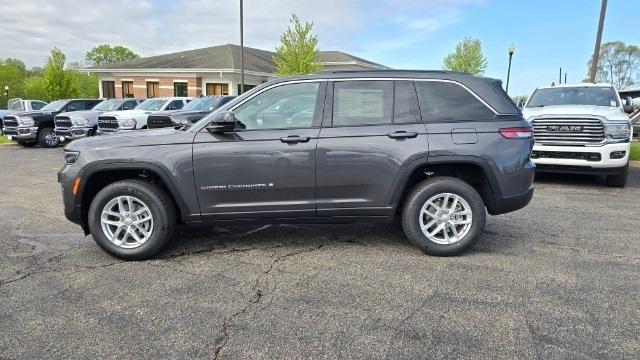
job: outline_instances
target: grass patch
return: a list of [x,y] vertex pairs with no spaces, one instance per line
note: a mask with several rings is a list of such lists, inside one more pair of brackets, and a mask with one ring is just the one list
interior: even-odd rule
[[2,135],[0,135],[0,144],[10,143],[10,141],[6,136]]
[[631,143],[630,160],[640,161],[640,142],[633,142]]

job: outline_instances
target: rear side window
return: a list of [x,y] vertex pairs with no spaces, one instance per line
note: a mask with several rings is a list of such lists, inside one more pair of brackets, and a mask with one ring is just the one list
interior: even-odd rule
[[471,121],[480,121],[493,119],[495,114],[468,91],[458,84],[448,82],[434,81],[416,81],[415,84],[418,96],[420,111],[423,121],[428,122]]
[[333,126],[345,126],[368,125],[391,124],[393,105],[393,82],[372,80],[373,81],[346,81],[334,83],[333,111]]

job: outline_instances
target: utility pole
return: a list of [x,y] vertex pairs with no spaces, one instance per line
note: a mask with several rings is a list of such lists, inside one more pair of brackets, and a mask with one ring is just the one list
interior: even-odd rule
[[591,83],[595,83],[596,77],[596,73],[599,60],[599,55],[602,35],[605,17],[607,4],[607,0],[602,0],[598,28],[594,52],[592,59],[589,80]]
[[508,50],[509,59],[508,66],[508,72],[507,76],[505,92],[508,94],[509,89],[510,73],[511,69],[512,57],[515,51],[515,46],[514,44],[510,44],[507,50]]
[[562,84],[562,69],[560,66],[559,73],[559,79],[558,84]]
[[244,51],[243,30],[243,0],[240,0],[240,36],[241,58],[241,77],[240,94],[244,93],[244,82],[245,84],[244,77]]
[[567,74],[565,71],[564,76],[564,83],[567,84]]

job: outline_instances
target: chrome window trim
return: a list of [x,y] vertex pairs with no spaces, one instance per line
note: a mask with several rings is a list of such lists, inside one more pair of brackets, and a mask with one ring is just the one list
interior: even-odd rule
[[[281,86],[300,83],[321,82],[364,81],[403,81],[426,82],[442,82],[456,84],[464,89],[496,115],[517,115],[517,113],[499,113],[491,106],[474,92],[465,85],[455,80],[443,79],[408,78],[382,77],[365,77],[361,78],[323,78],[305,79],[285,81],[270,85],[253,94],[253,95],[239,102],[227,110],[233,111],[248,101],[268,90]],[[193,132],[198,132],[205,128],[206,124],[205,123],[203,126]]]

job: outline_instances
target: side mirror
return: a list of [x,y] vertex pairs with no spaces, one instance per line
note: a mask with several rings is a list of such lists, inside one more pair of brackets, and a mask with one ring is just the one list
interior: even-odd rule
[[625,99],[625,104],[624,102],[623,108],[624,112],[629,114],[632,113],[633,113],[633,101],[631,97],[629,96],[628,95]]
[[235,129],[235,125],[236,121],[233,112],[227,111],[222,111],[214,114],[212,120],[206,128],[210,133],[214,133],[233,132]]

